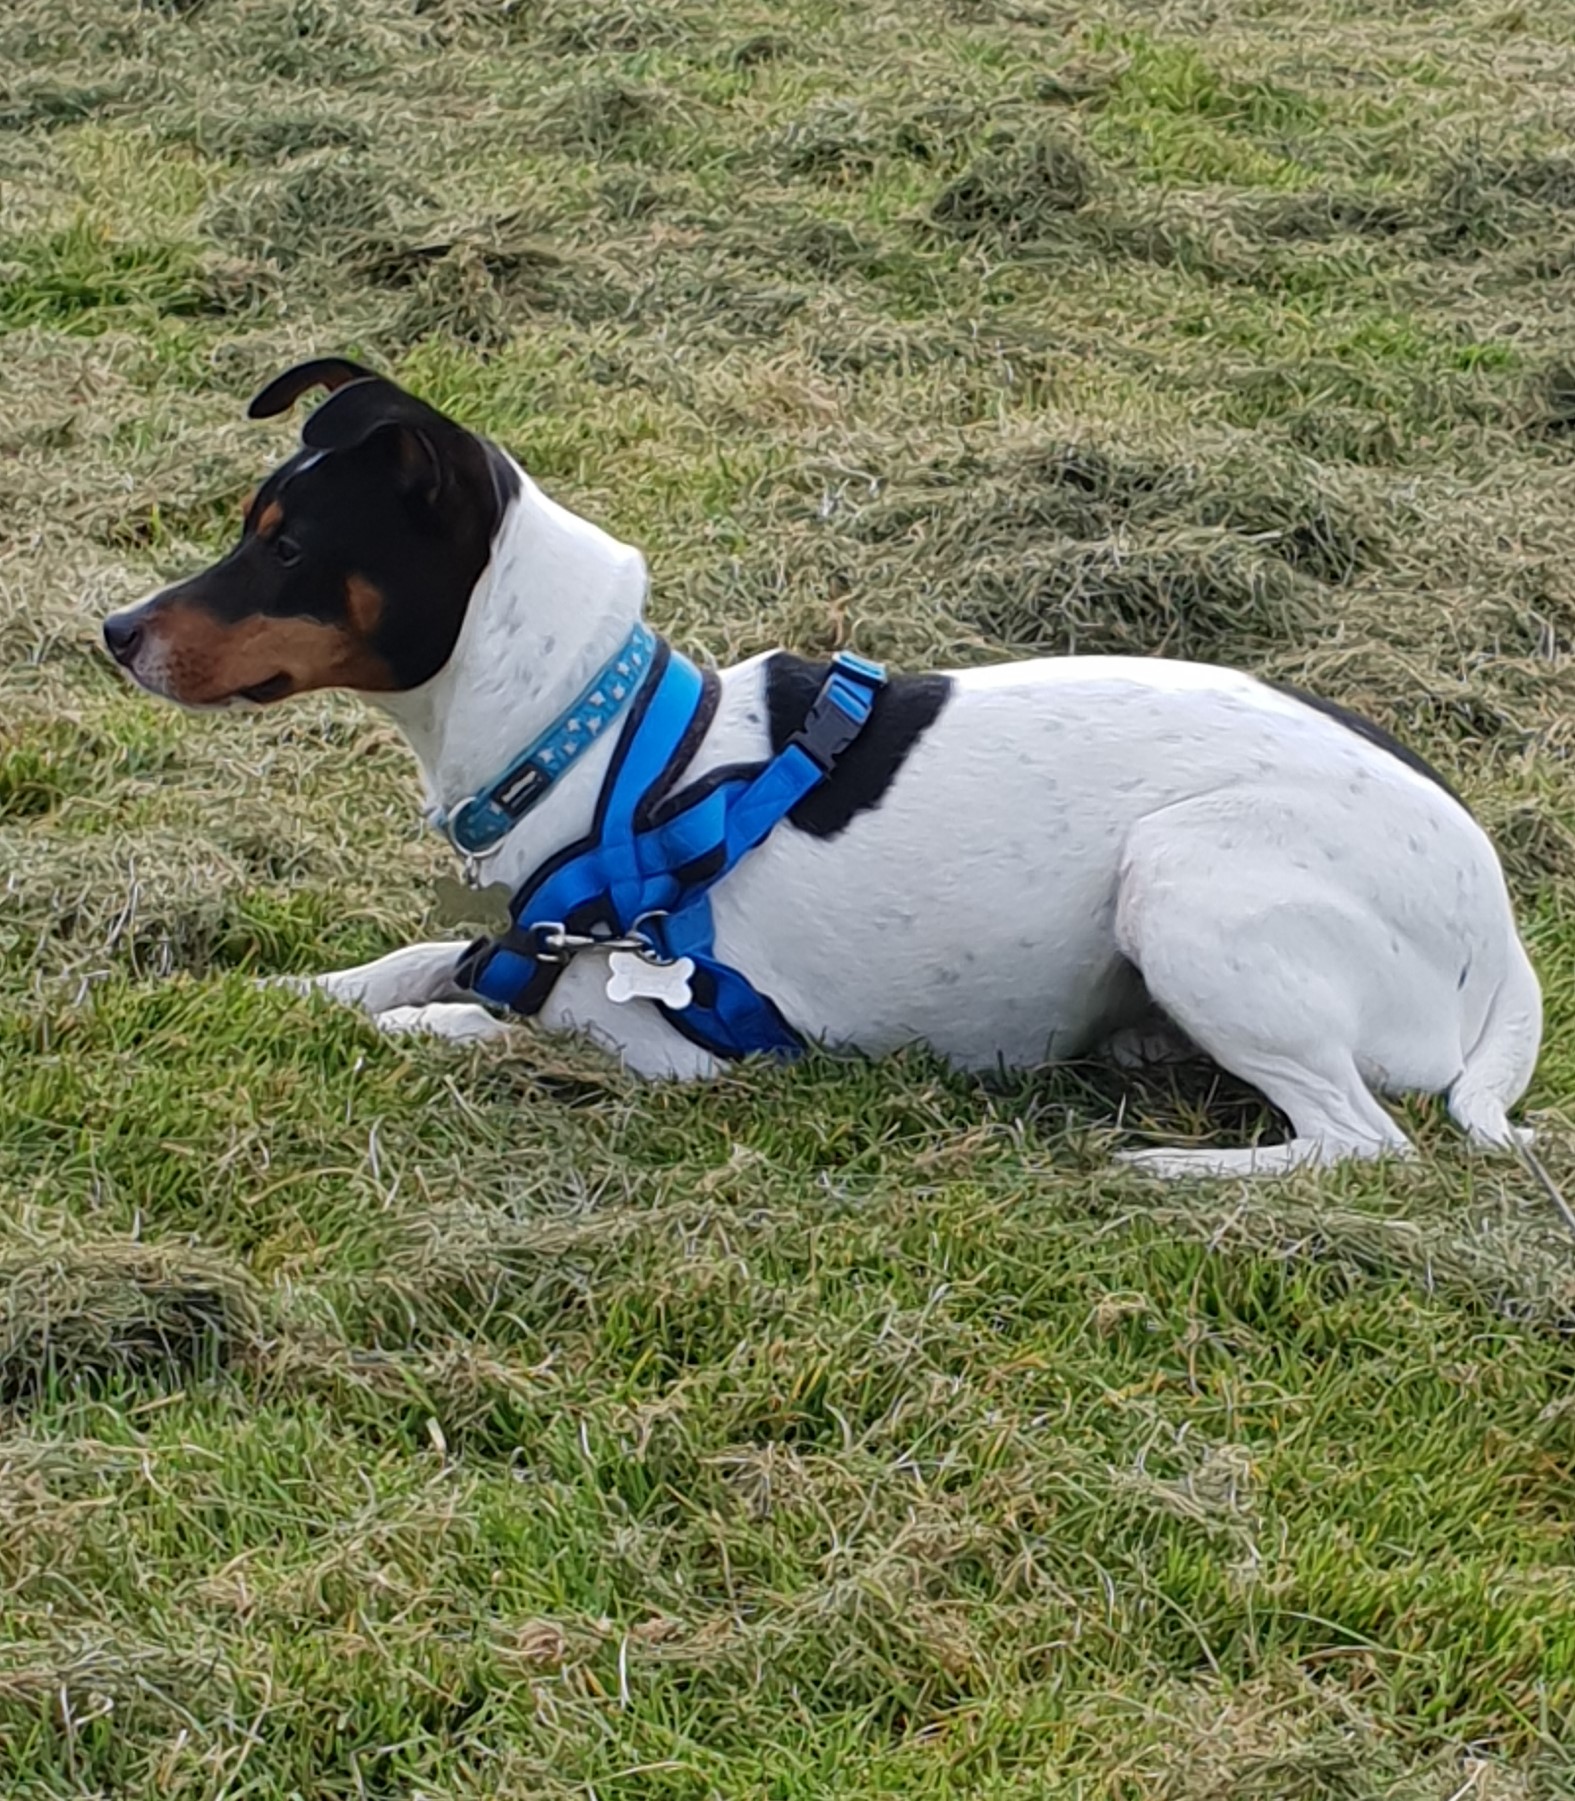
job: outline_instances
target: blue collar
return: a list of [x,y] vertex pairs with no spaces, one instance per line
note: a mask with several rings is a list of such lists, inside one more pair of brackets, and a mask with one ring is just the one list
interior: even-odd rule
[[437,817],[437,823],[460,853],[475,856],[490,850],[545,797],[554,783],[633,700],[650,668],[658,641],[644,622],[637,622],[627,637],[566,710],[486,787]]

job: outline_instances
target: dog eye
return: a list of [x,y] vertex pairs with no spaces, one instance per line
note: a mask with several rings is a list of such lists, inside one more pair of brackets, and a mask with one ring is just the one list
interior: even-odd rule
[[286,567],[292,567],[300,561],[301,549],[297,541],[287,536],[281,535],[273,540],[275,553],[279,561]]

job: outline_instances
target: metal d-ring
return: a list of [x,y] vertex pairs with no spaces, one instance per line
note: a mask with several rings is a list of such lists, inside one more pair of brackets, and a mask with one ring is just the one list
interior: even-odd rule
[[665,961],[652,955],[653,948],[649,939],[636,930],[624,935],[599,936],[569,933],[561,921],[542,921],[531,926],[526,934],[531,946],[531,954],[539,961],[566,966],[576,955],[592,950],[605,952],[628,951],[654,962]]

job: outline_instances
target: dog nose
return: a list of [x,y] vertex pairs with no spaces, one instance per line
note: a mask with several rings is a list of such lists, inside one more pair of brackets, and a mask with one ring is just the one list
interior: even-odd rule
[[142,639],[142,626],[128,615],[113,615],[104,621],[103,634],[106,645],[111,654],[123,665],[130,664]]

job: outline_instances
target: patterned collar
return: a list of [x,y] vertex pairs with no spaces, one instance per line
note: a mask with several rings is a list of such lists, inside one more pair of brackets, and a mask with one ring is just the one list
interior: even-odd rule
[[627,637],[566,710],[485,788],[436,816],[436,822],[460,853],[474,857],[489,851],[544,798],[554,783],[622,712],[637,693],[650,667],[659,640],[643,622],[637,622]]

